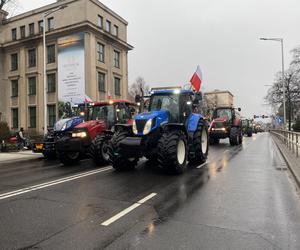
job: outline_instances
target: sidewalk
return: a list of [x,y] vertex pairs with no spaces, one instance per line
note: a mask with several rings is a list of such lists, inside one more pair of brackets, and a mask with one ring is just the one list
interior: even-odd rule
[[297,183],[300,189],[300,157],[298,158],[297,159],[296,154],[293,154],[284,144],[284,143],[279,140],[276,136],[272,135],[272,137],[274,141],[278,147],[285,160]]
[[43,157],[43,155],[38,153],[33,153],[32,151],[28,150],[27,151],[23,151],[15,152],[4,153],[0,152],[0,163],[5,163],[14,162],[19,161],[17,162],[24,161],[38,159],[42,157]]

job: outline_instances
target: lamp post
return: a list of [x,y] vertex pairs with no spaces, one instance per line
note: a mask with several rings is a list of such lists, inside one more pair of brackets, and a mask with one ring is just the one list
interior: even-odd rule
[[44,135],[48,134],[47,133],[47,92],[47,83],[46,66],[47,62],[46,61],[46,18],[50,15],[57,11],[61,10],[67,7],[67,5],[63,5],[48,11],[43,14],[43,57],[44,61],[43,70],[43,74],[44,92],[43,90],[44,98]]
[[284,51],[283,42],[283,38],[260,38],[260,40],[269,41],[276,41],[281,43],[281,49],[282,67],[282,73],[283,91],[283,110],[284,116],[283,118],[284,128],[287,128],[285,127],[286,121],[286,100],[285,87],[285,83],[284,66]]

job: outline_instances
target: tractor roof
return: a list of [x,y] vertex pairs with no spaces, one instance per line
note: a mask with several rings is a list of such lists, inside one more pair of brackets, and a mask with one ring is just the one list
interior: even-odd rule
[[187,93],[191,94],[195,93],[191,90],[174,89],[162,89],[160,90],[153,90],[149,93],[152,95],[161,94],[182,94]]
[[107,105],[109,105],[117,103],[122,103],[133,104],[133,103],[127,100],[108,100],[110,101],[106,101],[94,102],[94,106]]

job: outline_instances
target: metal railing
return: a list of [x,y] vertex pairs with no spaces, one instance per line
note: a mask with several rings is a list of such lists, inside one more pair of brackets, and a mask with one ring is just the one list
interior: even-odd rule
[[296,132],[289,131],[283,130],[271,130],[270,132],[279,138],[288,148],[292,153],[296,154],[297,159],[298,158],[300,153],[300,133]]

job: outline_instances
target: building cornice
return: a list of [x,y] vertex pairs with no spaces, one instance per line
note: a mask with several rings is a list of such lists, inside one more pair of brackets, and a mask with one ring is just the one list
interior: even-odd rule
[[[95,33],[95,34],[99,34],[100,33],[103,37],[111,42],[116,43],[121,46],[126,50],[132,50],[134,47],[126,42],[120,39],[101,29],[91,22],[87,21],[83,21],[74,25],[65,26],[61,28],[57,29],[55,29],[46,33],[47,39],[48,40],[53,40],[59,37],[66,35],[68,35],[73,32],[83,31],[83,32],[87,31],[91,31]],[[11,41],[3,44],[3,48],[6,49],[10,49],[16,47],[24,46],[27,42],[31,42],[39,40],[43,39],[42,38],[42,34],[35,34],[35,35],[14,41]]]
[[[3,24],[12,22],[16,21],[38,14],[42,14],[50,10],[58,7],[62,5],[67,5],[77,1],[79,0],[65,0],[63,1],[58,1],[54,3],[46,5],[42,7],[29,11],[23,13],[9,18],[4,20],[3,22],[5,22]],[[128,25],[128,22],[116,13],[106,6],[97,0],[86,0],[84,1],[89,1],[95,4],[111,15],[113,16],[121,22],[126,25]]]

